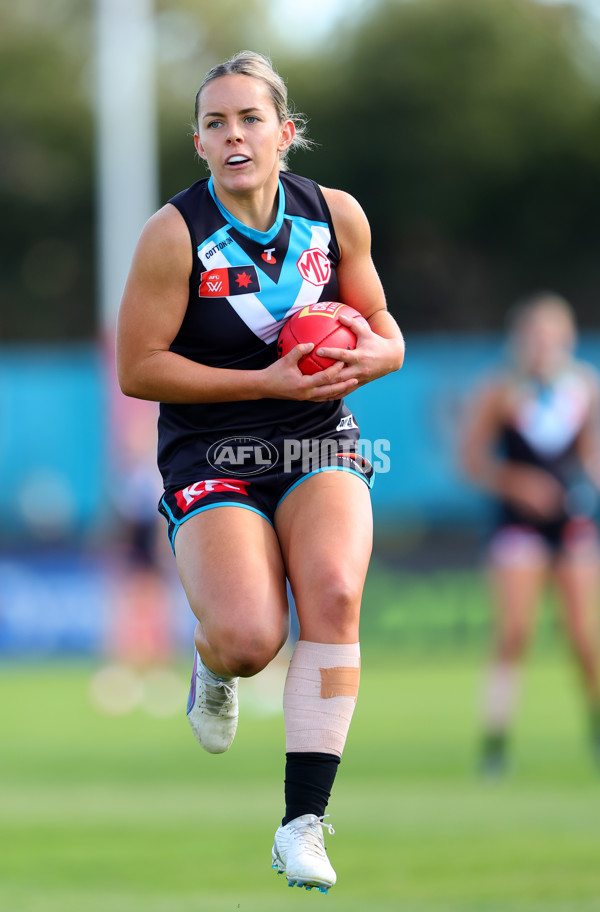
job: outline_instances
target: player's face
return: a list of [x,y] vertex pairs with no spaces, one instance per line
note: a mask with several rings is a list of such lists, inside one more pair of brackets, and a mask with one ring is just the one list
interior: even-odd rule
[[529,317],[522,328],[518,345],[520,361],[527,372],[542,379],[549,379],[563,368],[572,353],[574,342],[574,331],[568,319],[561,314],[541,309]]
[[198,131],[195,135],[195,144],[199,155],[207,161],[216,184],[230,193],[247,193],[263,187],[269,181],[276,182],[279,171],[279,153],[291,144],[294,134],[294,124],[290,121],[280,122],[267,85],[260,79],[235,73],[208,82],[201,94],[198,121]]

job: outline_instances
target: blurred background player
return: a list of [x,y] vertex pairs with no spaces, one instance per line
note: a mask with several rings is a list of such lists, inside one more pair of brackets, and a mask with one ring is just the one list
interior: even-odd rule
[[112,401],[115,412],[111,445],[114,452],[114,472],[109,490],[115,528],[112,535],[109,561],[107,610],[102,647],[105,661],[91,679],[90,696],[97,710],[108,715],[123,715],[140,707],[153,716],[165,718],[178,712],[185,683],[175,666],[178,642],[177,611],[173,581],[172,555],[163,535],[162,522],[155,507],[163,490],[156,464],[156,425],[158,409],[155,403],[123,397],[120,393]]
[[121,397],[114,425],[119,431],[114,442],[116,470],[111,492],[113,507],[118,518],[118,533],[115,537],[114,591],[111,601],[113,608],[109,636],[109,651],[114,658],[141,670],[148,670],[172,662],[175,643],[173,600],[169,593],[168,557],[156,509],[162,491],[155,459],[157,408],[155,403]]
[[497,503],[495,528],[489,544],[490,580],[497,612],[492,662],[484,698],[483,771],[501,773],[506,765],[507,733],[514,711],[518,666],[530,642],[541,592],[549,578],[559,594],[563,623],[582,677],[596,759],[600,764],[600,715],[598,609],[599,581],[599,553],[596,515],[600,468],[598,422],[599,386],[595,370],[574,358],[576,327],[573,311],[564,299],[553,293],[538,293],[516,306],[511,318],[509,336],[511,363],[505,373],[485,385],[469,408],[463,443],[463,464],[470,479],[492,495]]

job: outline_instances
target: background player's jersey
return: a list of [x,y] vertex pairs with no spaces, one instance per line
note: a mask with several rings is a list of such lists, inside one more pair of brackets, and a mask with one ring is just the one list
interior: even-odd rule
[[[578,449],[579,436],[588,418],[591,405],[590,388],[583,373],[575,368],[561,374],[551,383],[543,385],[524,381],[513,390],[515,403],[510,421],[503,427],[499,443],[503,458],[508,462],[523,464],[543,469],[560,482],[565,488],[565,507],[556,519],[566,518],[571,513],[568,502],[569,489],[582,483],[584,473]],[[503,522],[517,523],[524,519],[513,504],[502,503]]]
[[[285,172],[280,175],[277,219],[266,233],[247,227],[226,210],[215,196],[212,179],[202,179],[170,200],[186,221],[191,236],[193,259],[187,311],[170,349],[192,360],[214,367],[250,370],[263,369],[276,359],[276,342],[282,324],[296,311],[309,304],[338,299],[336,271],[340,256],[331,216],[321,190],[314,181]],[[186,481],[194,462],[194,446],[199,437],[215,440],[227,432],[269,434],[269,428],[297,437],[324,423],[333,427],[348,413],[341,401],[314,403],[269,399],[236,402],[189,404],[160,403],[158,463],[166,486]]]

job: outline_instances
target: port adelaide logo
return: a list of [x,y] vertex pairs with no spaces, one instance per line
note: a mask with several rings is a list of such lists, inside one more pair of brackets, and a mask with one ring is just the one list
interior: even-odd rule
[[265,472],[277,462],[279,455],[277,448],[267,441],[258,437],[247,436],[243,437],[229,437],[212,444],[207,453],[207,460],[218,472],[239,476],[256,475]]

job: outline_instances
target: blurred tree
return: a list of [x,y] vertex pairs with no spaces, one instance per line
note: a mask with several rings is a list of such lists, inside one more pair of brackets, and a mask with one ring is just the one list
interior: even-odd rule
[[269,19],[265,11],[270,0],[245,0],[243,5],[237,0],[221,0],[217,3],[194,0],[155,0],[157,13],[159,99],[160,104],[161,198],[165,200],[208,173],[196,155],[193,143],[193,123],[195,95],[205,73],[213,66],[242,49],[249,48],[269,56],[272,52],[272,35],[268,25]]
[[544,7],[531,0],[437,0],[392,2],[370,3],[358,27],[346,27],[318,61],[310,60],[310,79],[305,59],[289,68],[291,93],[312,117],[311,134],[322,146],[295,162],[296,169],[356,194],[372,221],[374,257],[388,292],[391,307],[404,327],[416,329],[486,329],[499,327],[505,310],[514,297],[539,286],[553,286],[571,298],[584,322],[597,324],[596,290],[600,283],[598,208],[600,199],[600,90],[576,62],[584,42],[571,7]]
[[94,296],[92,119],[87,88],[90,78],[86,54],[89,43],[89,14],[74,0],[54,0],[50,3],[24,1],[3,5],[0,12],[0,204],[3,214],[0,241],[2,260],[0,268],[0,338],[23,339],[81,338],[92,333]]
[[[354,193],[366,209],[373,227],[374,257],[388,291],[390,306],[406,329],[488,329],[499,327],[503,313],[515,296],[539,286],[553,286],[572,300],[583,323],[597,324],[596,291],[600,284],[598,208],[600,189],[600,85],[592,76],[597,63],[569,5],[548,7],[531,0],[377,0],[364,4],[361,18],[350,17],[331,39],[294,56],[290,42],[278,46],[265,13],[269,0],[219,0],[156,0],[162,201],[206,173],[195,157],[191,136],[194,95],[203,74],[214,63],[246,46],[268,54],[288,80],[292,99],[312,117],[311,134],[320,146],[292,162],[295,170]],[[95,332],[93,0],[23,0],[0,8],[0,205],[5,216],[1,224],[0,335],[3,339],[59,340],[91,337]]]
[[[94,113],[95,71],[94,48],[94,0],[23,0],[0,7],[0,204],[4,217],[0,226],[0,341],[62,341],[94,337],[97,329],[95,257]],[[162,200],[206,173],[196,160],[191,136],[194,94],[206,69],[248,44],[268,53],[268,36],[261,33],[263,0],[248,0],[241,9],[236,0],[222,0],[217,4],[195,0],[156,0],[162,179]]]

